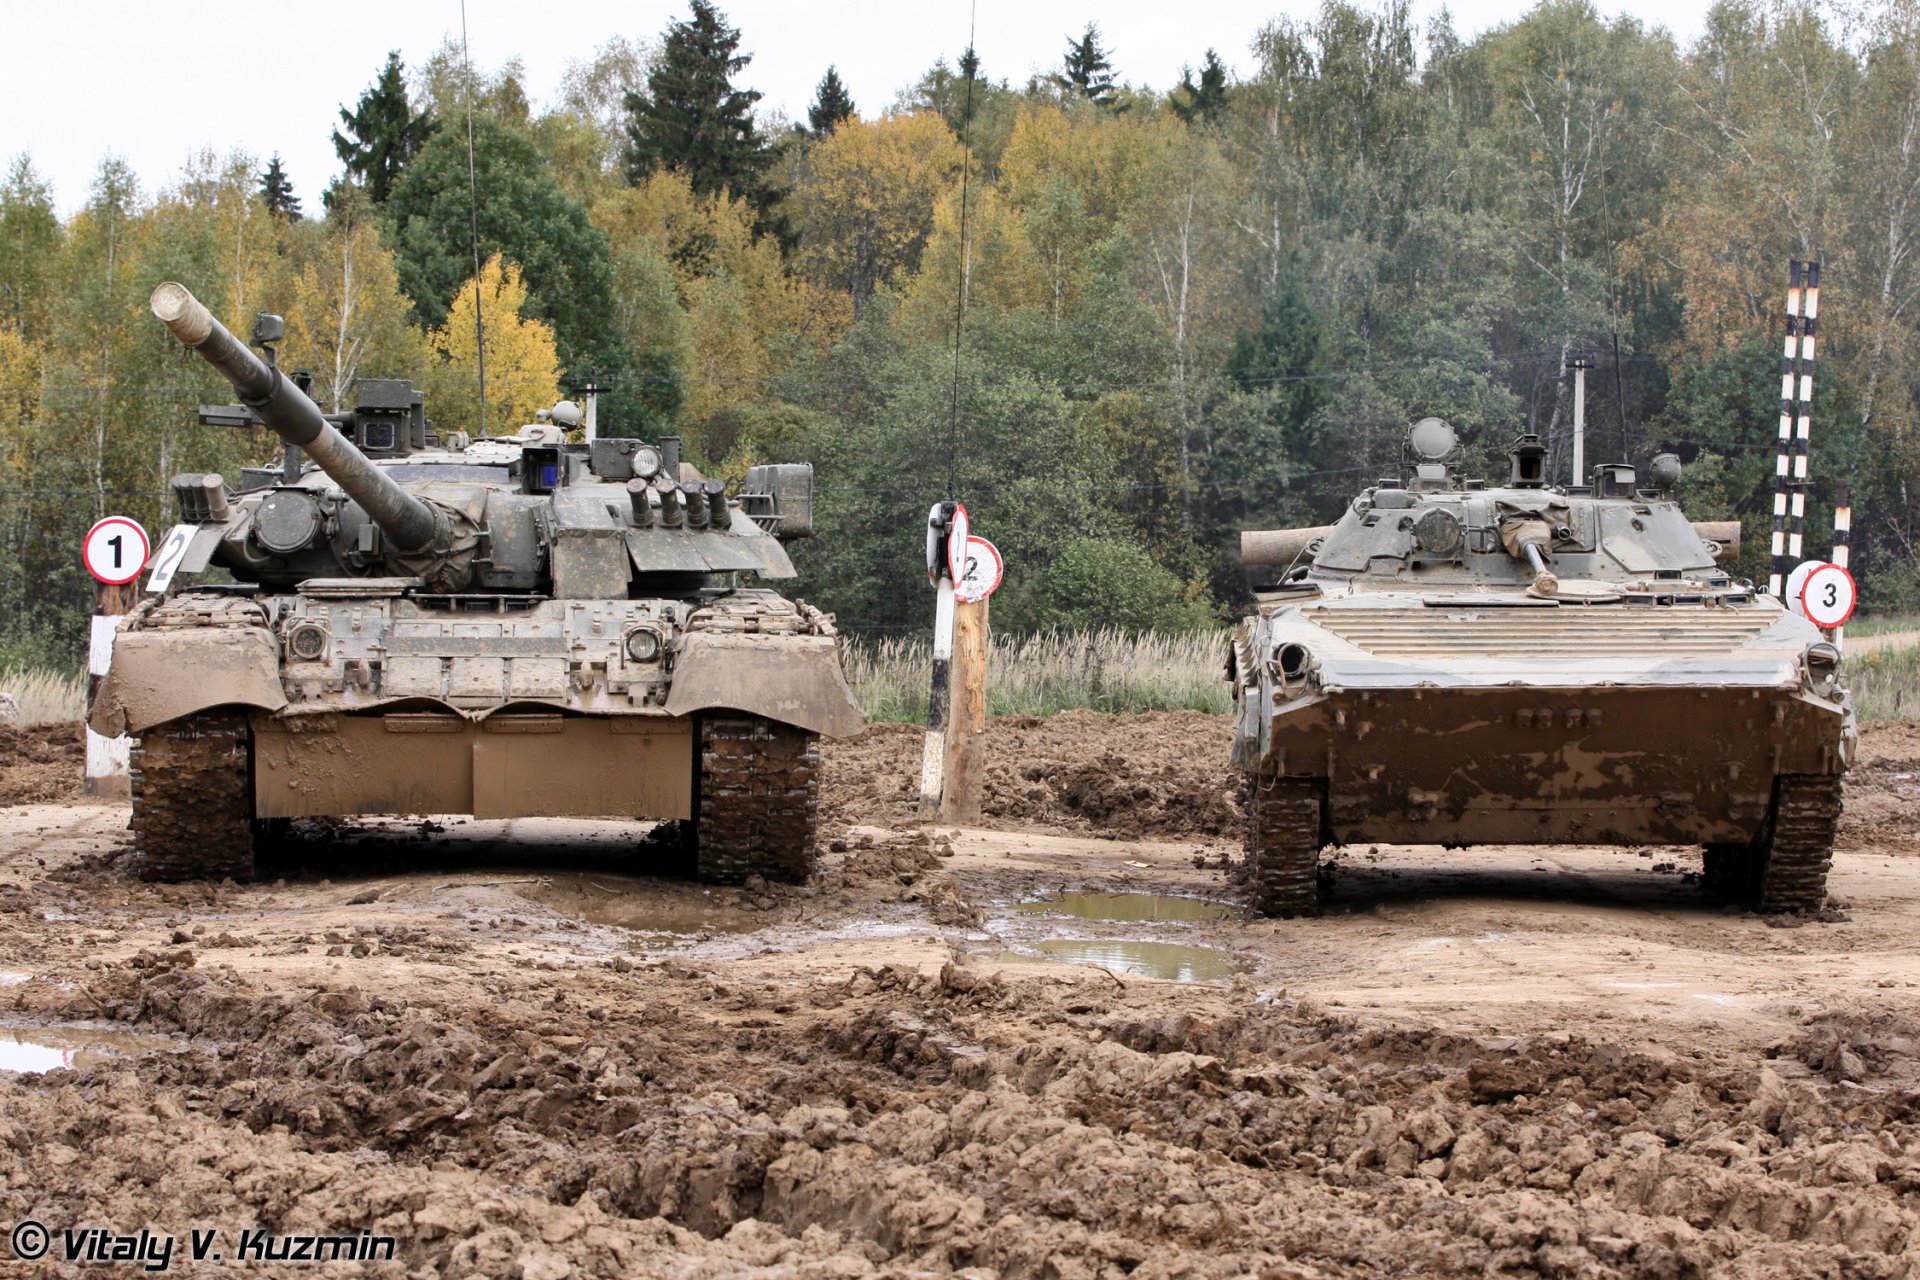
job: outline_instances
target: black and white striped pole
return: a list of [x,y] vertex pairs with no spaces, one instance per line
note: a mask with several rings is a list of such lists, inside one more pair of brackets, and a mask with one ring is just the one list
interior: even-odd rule
[[1782,357],[1781,410],[1773,516],[1769,593],[1784,600],[1786,578],[1803,554],[1804,531],[1819,290],[1820,262],[1790,262],[1786,332]]
[[951,712],[951,680],[955,610],[955,583],[964,571],[966,549],[970,531],[966,508],[957,502],[934,503],[929,512],[927,524],[927,575],[937,591],[928,720],[923,746],[920,808],[924,818],[938,815],[945,787],[947,731]]

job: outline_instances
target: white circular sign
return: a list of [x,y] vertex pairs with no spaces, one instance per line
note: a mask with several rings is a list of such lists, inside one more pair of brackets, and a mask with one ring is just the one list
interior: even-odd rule
[[955,502],[953,514],[949,522],[946,545],[948,574],[957,585],[964,574],[968,542],[970,538],[970,518],[964,505]]
[[955,598],[957,602],[970,603],[984,600],[994,592],[1001,583],[1004,570],[1003,559],[994,544],[983,538],[970,536],[967,543],[966,562],[961,573],[955,578]]
[[86,535],[83,545],[83,558],[88,571],[101,583],[120,586],[136,579],[146,564],[150,551],[150,541],[143,527],[129,517],[111,516],[96,522]]
[[1857,601],[1857,586],[1847,569],[1835,564],[1823,562],[1808,574],[1800,590],[1801,612],[1819,627],[1831,629],[1843,625],[1853,614]]

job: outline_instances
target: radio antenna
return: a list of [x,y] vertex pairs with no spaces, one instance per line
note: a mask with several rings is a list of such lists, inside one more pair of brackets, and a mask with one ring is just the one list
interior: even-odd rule
[[956,289],[956,313],[947,454],[946,494],[949,501],[955,500],[960,400],[961,356],[968,287],[970,246],[968,236],[971,136],[973,104],[973,89],[978,67],[975,40],[977,25],[977,1],[970,7],[969,42],[960,64],[967,81],[961,125],[961,139],[963,143],[963,175],[960,217],[960,258]]
[[470,244],[474,268],[475,324],[479,403],[478,436],[483,439],[488,438],[485,378],[483,300],[477,225],[477,187],[473,127],[473,105],[475,86],[468,44],[465,0],[460,0],[463,66],[465,71],[466,125],[470,195]]

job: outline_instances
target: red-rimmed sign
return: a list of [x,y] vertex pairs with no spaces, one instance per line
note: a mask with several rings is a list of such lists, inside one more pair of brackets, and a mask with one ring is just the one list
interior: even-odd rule
[[142,571],[149,557],[151,546],[147,533],[139,523],[127,517],[111,516],[94,523],[83,541],[83,560],[90,574],[103,584],[120,585],[134,581]]
[[1851,618],[1857,603],[1857,587],[1848,570],[1836,564],[1822,563],[1808,574],[1800,590],[1801,611],[1806,618],[1822,628],[1831,629],[1841,626]]
[[962,603],[970,603],[984,600],[994,592],[1000,584],[1004,573],[1004,562],[996,547],[989,540],[970,535],[967,545],[966,561],[961,571],[955,578],[955,600]]

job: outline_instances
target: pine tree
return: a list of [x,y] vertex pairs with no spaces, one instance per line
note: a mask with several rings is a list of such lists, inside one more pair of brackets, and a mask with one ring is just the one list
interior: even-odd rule
[[855,116],[855,106],[844,84],[837,75],[837,69],[831,65],[817,87],[815,100],[808,110],[808,121],[811,134],[816,139],[824,138],[842,121]]
[[1082,37],[1077,40],[1070,38],[1062,72],[1053,77],[1055,84],[1070,97],[1078,97],[1104,107],[1114,106],[1117,93],[1107,49],[1100,48],[1097,24],[1089,23]]
[[384,203],[400,175],[429,138],[435,124],[427,112],[414,113],[408,98],[402,62],[397,51],[390,51],[385,66],[373,86],[363,93],[352,112],[343,106],[338,113],[347,133],[335,130],[332,136],[336,152],[350,174],[361,180],[374,204]]
[[1169,94],[1169,106],[1185,123],[1213,123],[1226,106],[1227,86],[1226,68],[1213,49],[1207,49],[1198,84],[1193,81],[1191,68],[1183,68],[1182,82]]
[[752,59],[736,53],[741,35],[708,0],[691,0],[691,18],[670,24],[658,59],[649,73],[646,92],[627,92],[628,182],[636,185],[661,168],[685,171],[696,192],[706,196],[724,190],[747,200],[767,223],[777,197],[764,178],[771,155],[750,114],[759,92],[735,88],[732,80]]
[[300,199],[294,194],[292,185],[276,152],[271,158],[268,168],[260,175],[260,194],[270,213],[292,222],[300,221],[303,216]]

